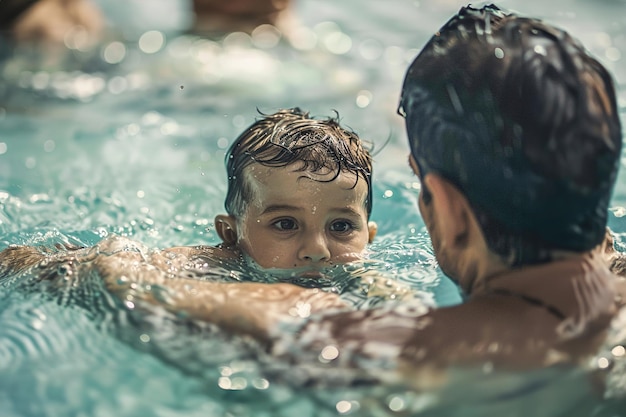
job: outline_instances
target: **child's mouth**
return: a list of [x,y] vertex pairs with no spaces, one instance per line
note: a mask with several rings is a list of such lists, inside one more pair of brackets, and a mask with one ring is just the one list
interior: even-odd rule
[[286,278],[284,282],[287,282],[304,287],[311,288],[317,288],[326,286],[331,285],[332,281],[331,277],[318,270],[308,270],[292,274],[291,274],[289,278]]
[[295,275],[296,277],[311,278],[317,278],[322,279],[326,277],[321,271],[315,270],[308,270]]

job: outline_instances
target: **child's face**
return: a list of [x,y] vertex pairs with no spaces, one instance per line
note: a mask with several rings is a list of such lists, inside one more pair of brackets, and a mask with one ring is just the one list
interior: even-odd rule
[[375,232],[368,227],[366,207],[367,187],[366,181],[360,177],[355,187],[356,176],[349,173],[343,173],[328,183],[319,180],[329,180],[336,174],[332,173],[324,174],[296,171],[301,166],[297,163],[281,168],[267,167],[257,164],[248,167],[245,172],[254,196],[244,216],[237,224],[238,246],[261,266],[265,268],[292,268],[311,267],[312,273],[316,270],[337,263],[344,263],[358,259]]

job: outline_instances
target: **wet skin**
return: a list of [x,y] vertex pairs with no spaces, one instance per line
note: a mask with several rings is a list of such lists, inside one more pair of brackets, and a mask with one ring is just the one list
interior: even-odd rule
[[240,220],[229,216],[217,216],[216,224],[226,223],[236,234],[236,245],[262,267],[287,269],[294,268],[307,268],[313,273],[322,268],[359,259],[366,246],[374,238],[375,226],[368,223],[366,205],[367,185],[365,180],[349,173],[341,173],[334,180],[335,172],[314,173],[299,171],[300,163],[283,167],[267,167],[257,164],[248,167],[245,172],[253,195],[245,214]]

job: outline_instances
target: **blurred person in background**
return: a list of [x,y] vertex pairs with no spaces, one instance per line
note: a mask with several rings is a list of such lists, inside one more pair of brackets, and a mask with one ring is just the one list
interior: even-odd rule
[[[98,4],[91,0],[0,0],[0,34],[19,43],[32,43],[41,44],[47,47],[64,44],[68,35],[79,32],[88,46],[97,43],[104,34],[105,18]],[[280,30],[287,30],[293,23],[289,6],[291,0],[192,0],[189,5],[193,12],[193,19],[190,30],[199,34],[212,36],[237,31],[250,33],[257,27],[264,24],[274,25]]]

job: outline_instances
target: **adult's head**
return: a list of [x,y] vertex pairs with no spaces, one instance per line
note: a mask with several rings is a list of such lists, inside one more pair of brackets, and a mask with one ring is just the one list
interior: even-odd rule
[[[604,238],[610,200],[618,169],[622,138],[613,82],[608,71],[566,32],[536,19],[518,16],[491,5],[479,9],[464,7],[433,36],[411,65],[405,77],[399,111],[405,118],[411,153],[421,177],[435,174],[452,184],[468,201],[480,227],[488,248],[508,266],[530,264],[550,260],[556,251],[585,252],[599,244]],[[422,191],[422,201],[428,203],[429,193],[427,185]]]
[[278,111],[270,115],[265,115],[250,126],[233,143],[226,155],[226,165],[228,177],[228,189],[225,204],[228,216],[216,216],[216,228],[223,241],[228,244],[235,244],[263,267],[291,268],[305,266],[314,263],[319,265],[351,260],[374,238],[376,225],[368,221],[372,206],[371,178],[372,170],[371,155],[356,134],[340,126],[336,119],[313,119],[299,108]]

